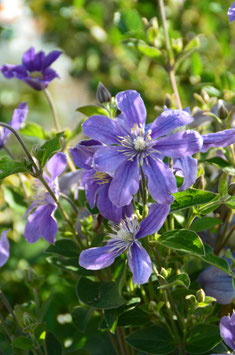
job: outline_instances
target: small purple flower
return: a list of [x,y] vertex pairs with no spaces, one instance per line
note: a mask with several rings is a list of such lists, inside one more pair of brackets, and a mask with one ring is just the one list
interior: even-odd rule
[[233,350],[235,350],[235,313],[234,311],[231,317],[227,316],[222,317],[221,321],[220,322],[220,334],[226,344],[227,345]]
[[94,167],[96,171],[105,172],[113,177],[109,190],[109,198],[117,207],[121,207],[130,203],[133,195],[137,193],[142,174],[148,179],[148,189],[152,197],[159,203],[172,203],[174,199],[171,193],[177,192],[175,177],[168,165],[163,162],[163,157],[175,158],[179,158],[191,155],[200,150],[202,145],[202,138],[197,132],[191,131],[181,131],[168,135],[172,131],[177,128],[191,123],[193,119],[187,111],[175,110],[166,110],[151,124],[145,125],[146,117],[146,110],[143,102],[139,94],[135,91],[127,90],[116,95],[117,108],[121,111],[121,115],[113,121],[105,116],[93,116],[83,123],[83,132],[88,136],[106,144],[98,148],[94,156]]
[[93,158],[95,151],[101,146],[100,142],[93,140],[89,140],[87,141],[83,141],[76,145],[76,147],[70,150],[72,158],[75,164],[80,168],[84,169],[81,180],[81,185],[85,187],[87,201],[92,209],[96,203],[99,210],[102,215],[106,218],[118,224],[122,218],[129,217],[133,214],[133,208],[131,204],[127,206],[119,207],[113,204],[109,197],[109,191],[110,185],[112,181],[112,177],[106,173],[102,172],[95,171],[92,166]]
[[[19,130],[23,122],[26,120],[28,112],[28,108],[27,103],[20,103],[17,109],[15,109],[13,114],[12,119],[8,124],[15,130]],[[11,134],[11,131],[8,129],[4,127],[0,127],[0,148],[2,148],[4,146]]]
[[[34,201],[30,207],[26,210],[25,216],[27,216],[27,221],[25,229],[24,235],[28,243],[33,243],[37,241],[41,236],[50,243],[53,244],[55,243],[56,235],[58,227],[57,226],[57,222],[54,217],[54,213],[57,207],[55,202],[44,187],[40,181],[36,182],[37,193]],[[64,153],[59,152],[50,159],[46,165],[47,170],[49,174],[43,173],[44,178],[47,182],[49,186],[54,193],[57,198],[59,197],[59,193],[58,176],[65,170],[67,163],[66,157]]]
[[54,70],[50,68],[50,65],[60,56],[62,52],[57,50],[53,50],[47,55],[42,51],[35,53],[35,49],[32,47],[27,51],[25,52],[23,56],[21,65],[9,65],[7,64],[0,67],[1,72],[7,79],[16,78],[23,81],[36,90],[44,90],[52,80],[60,76]]
[[7,261],[9,258],[9,246],[10,248],[9,242],[7,236],[6,236],[9,231],[10,230],[6,230],[1,233],[0,246],[0,267],[4,265]]
[[82,251],[79,258],[79,264],[83,267],[90,270],[98,270],[110,266],[119,255],[126,251],[128,252],[128,263],[133,275],[133,282],[137,284],[142,284],[147,282],[152,272],[152,266],[150,258],[148,254],[141,244],[138,239],[154,233],[160,229],[164,222],[170,210],[170,205],[168,204],[163,205],[157,204],[152,204],[148,216],[139,223],[135,220],[128,219],[122,220],[120,224],[109,236],[109,240],[105,246],[92,248]]
[[235,1],[230,7],[228,11],[228,15],[229,21],[230,23],[235,20]]

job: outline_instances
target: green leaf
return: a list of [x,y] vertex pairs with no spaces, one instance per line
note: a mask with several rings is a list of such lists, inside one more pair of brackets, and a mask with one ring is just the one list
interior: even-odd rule
[[167,354],[174,351],[175,349],[172,338],[167,329],[159,326],[149,326],[151,327],[144,328],[130,334],[125,339],[129,345],[141,351],[152,354],[159,355]]
[[32,340],[27,337],[23,336],[20,336],[18,337],[12,341],[12,345],[16,348],[18,348],[24,350],[32,350],[34,347],[32,341]]
[[91,307],[103,309],[115,308],[119,307],[125,303],[126,303],[125,299],[120,295],[119,290],[119,284],[114,282],[94,282],[82,276],[77,285],[77,294],[80,300],[85,304]]
[[202,65],[202,61],[200,55],[199,56],[198,52],[194,52],[196,53],[193,53],[192,58],[192,71],[194,76],[201,75],[203,69]]
[[172,195],[176,198],[171,206],[171,212],[178,210],[184,209],[190,207],[207,203],[211,201],[216,197],[217,197],[217,194],[207,191],[198,189],[190,188],[185,191],[179,192],[178,192]]
[[235,196],[232,196],[229,201],[226,202],[226,205],[230,208],[235,209]]
[[235,175],[235,168],[231,166],[229,162],[226,161],[220,157],[215,157],[208,159],[201,161],[203,162],[212,165],[221,169],[225,172],[231,175]]
[[205,251],[205,255],[201,257],[202,260],[214,266],[228,274],[232,276],[233,276],[233,274],[226,260],[219,257],[214,254],[210,246],[206,244],[204,245]]
[[79,252],[77,247],[75,243],[70,239],[60,239],[53,245],[51,245],[47,248],[45,252],[47,253],[51,253],[61,255],[67,257],[74,257],[79,256]]
[[140,52],[148,57],[153,58],[157,58],[162,56],[162,54],[160,50],[152,46],[147,45],[144,41],[138,41],[137,48]]
[[157,240],[157,242],[165,246],[166,247],[185,252],[192,254],[192,255],[203,256],[205,252],[203,244],[201,240],[197,234],[194,231],[183,229],[179,230],[173,230],[163,234]]
[[48,354],[53,355],[62,355],[62,347],[60,343],[56,337],[52,332],[47,332],[46,335],[46,340],[45,338],[46,346]]
[[223,173],[220,179],[218,187],[218,191],[221,197],[222,196],[223,196],[227,194],[228,192],[227,176],[227,174],[225,173]]
[[199,232],[210,229],[210,228],[214,227],[214,226],[222,223],[223,222],[219,219],[211,217],[203,217],[195,220],[194,221],[191,226],[190,229],[196,232]]
[[13,174],[20,173],[20,172],[24,173],[29,172],[25,166],[25,165],[24,161],[20,162],[14,161],[9,157],[2,157],[0,160],[0,179],[4,179],[4,178]]
[[84,333],[86,329],[88,323],[90,319],[92,312],[93,312],[91,308],[86,308],[78,306],[73,309],[71,313],[73,322],[79,331],[79,332]]
[[168,288],[173,286],[178,285],[182,286],[186,288],[189,288],[190,284],[190,279],[188,275],[189,274],[184,273],[180,273],[182,274],[175,275],[172,277],[168,279],[167,279],[166,283],[162,286],[157,287],[160,289],[163,289]]
[[190,330],[189,334],[187,335],[186,344],[186,351],[191,354],[202,354],[213,349],[213,348],[221,342],[220,332],[219,331],[219,327],[214,325],[208,324],[199,324],[194,327],[194,328]]
[[123,307],[117,307],[119,308],[105,309],[104,312],[104,318],[106,325],[112,334],[115,334],[115,330],[118,322],[118,318],[119,316],[123,311]]
[[144,31],[144,27],[143,23],[139,14],[136,10],[128,9],[116,13],[116,17],[114,17],[114,21],[118,28],[122,33],[131,32],[142,32]]
[[28,122],[24,127],[20,129],[20,132],[25,135],[35,137],[42,139],[46,139],[48,135],[43,129],[41,126],[36,123],[32,122]]
[[61,149],[61,147],[60,140],[63,135],[63,132],[59,132],[61,133],[57,133],[55,137],[52,139],[46,142],[41,146],[38,149],[37,147],[37,152],[35,152],[35,156],[40,162],[42,167],[44,167],[48,160],[57,152]]
[[187,44],[184,49],[184,51],[191,51],[193,49],[197,49],[200,45],[200,37],[198,36],[196,36],[192,38]]
[[92,116],[93,115],[103,115],[108,116],[108,114],[107,110],[98,106],[92,105],[89,105],[85,106],[79,107],[75,110],[83,114],[88,117]]
[[78,263],[78,257],[66,258],[65,258],[61,256],[55,257],[57,256],[48,256],[50,257],[46,257],[46,259],[49,264],[52,264],[57,267],[64,270],[72,272],[75,272],[80,275],[85,275],[90,276],[88,275],[93,275],[93,272],[89,270],[87,270],[81,267]]
[[146,313],[141,310],[141,309],[136,308],[134,309],[128,310],[124,312],[119,316],[118,321],[118,326],[131,328],[133,327],[137,327],[142,326],[150,321]]

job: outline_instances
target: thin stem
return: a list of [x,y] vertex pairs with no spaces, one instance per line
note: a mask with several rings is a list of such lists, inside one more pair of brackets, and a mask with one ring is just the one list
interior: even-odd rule
[[218,254],[219,252],[222,248],[224,244],[224,242],[226,239],[226,234],[230,223],[233,215],[233,211],[231,209],[227,217],[227,221],[226,221],[224,229],[221,237],[218,241],[218,243],[217,247],[216,247],[214,252],[216,253],[214,254]]
[[226,244],[235,231],[235,226],[233,227],[232,228],[228,234],[225,239],[222,243],[218,248],[216,253],[218,254],[223,247],[225,244],[226,246]]
[[124,343],[122,336],[122,335],[119,328],[117,326],[116,331],[117,335],[119,343],[119,344],[121,351],[122,355],[126,355],[126,353]]
[[175,76],[175,71],[173,67],[169,72],[169,76],[170,78],[171,84],[174,94],[177,106],[178,109],[182,110],[182,106],[178,90]]
[[229,147],[231,151],[233,163],[234,167],[235,167],[235,155],[233,145],[230,145]]
[[7,309],[8,311],[12,316],[20,331],[21,333],[22,331],[20,324],[19,324],[17,319],[12,308],[4,294],[0,289],[0,297],[3,303]]
[[46,88],[44,91],[44,92],[49,104],[51,108],[54,120],[55,126],[55,127],[58,133],[60,131],[60,127],[59,122],[56,111],[54,103],[52,97],[50,93]]
[[4,329],[6,333],[10,340],[11,340],[11,334],[8,328],[2,315],[0,313],[0,321],[2,325],[2,326]]
[[58,194],[64,199],[68,201],[74,210],[77,215],[78,212],[77,208],[74,202],[65,194],[61,192]]
[[113,347],[115,351],[116,355],[119,355],[119,351],[114,338],[113,333],[112,335],[109,331],[108,334],[108,335]]

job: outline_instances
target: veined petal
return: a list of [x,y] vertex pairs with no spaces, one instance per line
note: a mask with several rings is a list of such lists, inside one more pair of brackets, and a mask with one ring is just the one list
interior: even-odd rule
[[102,172],[105,172],[112,175],[119,166],[127,159],[125,155],[120,152],[120,147],[116,146],[104,146],[99,148],[98,148],[95,154],[94,155],[94,166],[95,170]]
[[85,140],[76,145],[75,148],[71,148],[70,151],[72,158],[74,162],[78,167],[86,169],[90,169],[92,165],[93,159],[94,154],[96,151],[101,145],[102,144],[98,141],[94,140],[90,139],[92,140]]
[[188,130],[186,131],[180,131],[178,132],[157,140],[154,146],[155,149],[165,156],[175,158],[179,158],[185,156],[191,155],[201,150],[203,142],[202,138],[199,133],[195,131]]
[[148,179],[148,185],[149,191],[152,197],[158,202],[162,204],[171,204],[175,198],[169,193],[173,193],[177,192],[176,181],[174,176],[171,170],[165,163],[158,159],[153,160],[150,156],[148,159],[148,164],[146,163],[143,164],[143,172],[147,175]]
[[152,271],[152,265],[151,260],[148,254],[144,248],[142,246],[140,242],[134,242],[130,248],[129,250],[128,257],[128,263],[133,275],[133,283],[137,284],[141,284],[146,283],[151,275]]
[[62,53],[63,52],[58,50],[54,50],[52,51],[48,54],[46,56],[44,60],[43,67],[44,69],[50,66]]
[[66,169],[67,163],[67,159],[65,154],[61,152],[58,152],[47,162],[46,167],[48,171],[50,174],[52,180],[53,180],[58,176]]
[[92,116],[85,121],[82,126],[83,132],[83,133],[89,137],[100,141],[107,144],[117,144],[118,142],[118,136],[120,136],[120,134],[118,126],[116,122],[105,116],[99,115],[94,115],[96,116]]
[[186,157],[178,158],[174,161],[174,163],[173,167],[182,171],[184,176],[184,181],[182,185],[180,186],[179,191],[183,191],[187,189],[192,185],[193,185],[196,180],[197,174],[197,160],[189,156],[184,156]]
[[110,183],[106,183],[102,185],[101,185],[98,192],[97,199],[97,206],[101,214],[106,218],[118,224],[119,224],[122,217],[122,208],[120,208],[114,205],[110,200],[108,194]]
[[81,252],[79,259],[79,264],[84,268],[90,270],[99,270],[109,266],[113,263],[116,257],[122,253],[122,251],[113,250],[112,246],[107,245],[103,247],[97,247],[88,249]]
[[146,118],[146,111],[144,103],[140,95],[137,91],[133,90],[129,90],[118,93],[116,96],[116,100],[118,109],[122,112],[122,117],[125,121],[126,125],[127,126],[131,128],[135,124],[145,124]]
[[149,212],[146,218],[143,219],[140,223],[140,229],[136,236],[137,239],[144,237],[147,235],[150,235],[156,232],[161,228],[164,223],[167,216],[170,210],[170,204],[151,204]]
[[205,152],[209,149],[215,147],[224,147],[232,144],[235,143],[235,128],[231,129],[230,129],[213,133],[202,135],[203,141],[203,145],[201,149],[201,152]]
[[166,109],[162,112],[160,116],[156,118],[154,122],[152,124],[148,125],[148,129],[151,129],[152,133],[151,134],[152,139],[163,136],[168,134],[177,128],[186,125],[190,124],[194,119],[193,118],[187,111]]
[[6,236],[9,231],[10,230],[6,230],[1,233],[0,244],[0,267],[4,265],[7,261],[9,258],[9,251],[10,245],[7,236]]
[[139,176],[140,174],[138,164],[136,158],[132,161],[129,160],[124,162],[116,169],[114,177],[110,185],[109,192],[109,198],[117,207],[121,207],[130,204],[131,201],[134,194],[137,193],[139,186]]

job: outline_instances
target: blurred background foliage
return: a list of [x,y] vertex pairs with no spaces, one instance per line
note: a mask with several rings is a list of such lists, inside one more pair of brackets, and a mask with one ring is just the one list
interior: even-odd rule
[[[134,89],[140,92],[147,106],[150,121],[154,119],[163,107],[167,93],[172,94],[168,73],[164,68],[165,46],[159,11],[155,0],[31,0],[19,1],[0,1],[0,64],[15,64],[20,62],[23,52],[31,46],[47,51],[56,48],[61,49],[65,54],[53,66],[60,74],[61,80],[55,80],[50,86],[60,115],[60,119],[63,127],[75,128],[83,116],[74,110],[79,106],[96,102],[95,93],[99,81],[103,82],[113,95],[122,90]],[[109,342],[102,330],[95,330],[100,321],[99,314],[95,314],[95,323],[88,325],[89,331],[85,333],[73,325],[70,313],[77,304],[75,288],[78,276],[63,269],[57,269],[47,260],[44,251],[48,245],[44,240],[29,246],[23,238],[24,223],[23,215],[29,202],[19,191],[20,182],[17,176],[13,176],[0,183],[0,229],[12,228],[13,232],[9,234],[11,241],[11,256],[8,263],[0,269],[0,285],[12,305],[23,303],[29,312],[31,300],[36,298],[40,287],[40,304],[47,302],[44,320],[47,324],[48,329],[53,331],[68,350],[78,349],[83,346],[93,354],[113,354]],[[227,0],[169,0],[165,3],[170,35],[177,64],[176,76],[183,105],[192,108],[196,105],[203,106],[195,97],[194,93],[201,94],[202,88],[205,96],[223,99],[231,104],[235,103],[234,89],[235,55],[235,22],[229,25],[227,15],[229,4]],[[29,102],[29,119],[48,129],[53,127],[51,114],[45,98],[41,92],[35,92],[23,83],[15,80],[7,80],[1,76],[0,81],[0,119],[6,122],[10,120],[14,108],[22,101]],[[0,348],[4,355],[11,354],[11,350],[5,348],[4,336],[0,332]],[[31,267],[38,276],[33,287],[30,283],[28,277]],[[27,145],[37,143],[36,137],[24,136]],[[21,156],[18,146],[13,144],[12,149],[15,154]],[[6,315],[6,310],[0,302],[0,312]],[[102,335],[100,344],[97,348],[96,344],[98,335]],[[11,2],[11,10],[6,9]],[[78,350],[73,354],[79,354]]]

